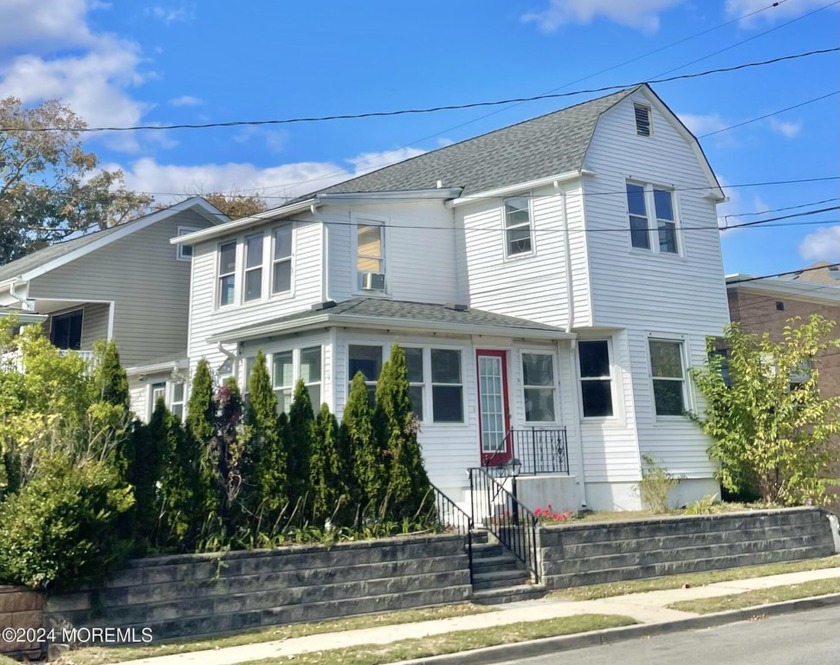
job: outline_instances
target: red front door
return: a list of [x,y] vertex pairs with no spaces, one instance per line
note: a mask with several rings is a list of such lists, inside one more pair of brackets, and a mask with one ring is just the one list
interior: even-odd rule
[[507,364],[506,351],[496,350],[476,350],[477,366],[479,407],[479,425],[482,467],[504,464],[510,461],[512,456],[511,443],[508,436],[510,420],[508,399]]

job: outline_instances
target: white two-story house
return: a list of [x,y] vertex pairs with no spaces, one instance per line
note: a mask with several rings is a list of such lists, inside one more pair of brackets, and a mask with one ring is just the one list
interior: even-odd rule
[[704,361],[706,337],[719,335],[729,320],[715,206],[725,198],[697,140],[649,87],[642,85],[454,144],[328,188],[256,216],[229,222],[173,239],[172,243],[193,248],[188,355],[192,366],[205,357],[220,376],[236,375],[243,386],[258,348],[267,353],[280,408],[287,408],[295,381],[303,377],[315,403],[325,402],[340,417],[352,377],[361,370],[372,391],[393,342],[407,348],[412,402],[421,424],[420,440],[431,481],[457,501],[467,504],[468,468],[506,464],[520,473],[567,475],[560,503],[599,509],[637,509],[643,455],[648,454],[673,474],[684,476],[677,499],[684,503],[718,491],[705,437],[684,413],[701,407],[687,370]]

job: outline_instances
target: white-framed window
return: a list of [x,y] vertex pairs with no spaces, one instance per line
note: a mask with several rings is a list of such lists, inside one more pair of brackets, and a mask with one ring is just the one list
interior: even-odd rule
[[166,382],[159,382],[151,385],[150,387],[149,416],[153,414],[157,406],[158,401],[162,399],[166,402]]
[[272,295],[291,292],[292,284],[292,266],[293,228],[292,224],[285,224],[274,229],[272,233],[273,240],[272,267]]
[[531,423],[537,423],[556,422],[556,391],[554,379],[554,358],[552,353],[522,352],[523,387],[525,408],[525,421]]
[[648,105],[636,103],[634,106],[634,112],[636,131],[637,135],[647,137],[651,136],[652,132],[652,128],[651,109]]
[[530,209],[530,195],[505,198],[504,204],[505,250],[505,256],[510,257],[520,255],[532,254],[534,249],[532,216]]
[[243,380],[240,385],[242,386],[242,395],[244,404],[248,404],[249,386],[251,374],[255,365],[256,360],[255,356],[245,357],[243,365],[244,373]]
[[[189,261],[193,258],[193,246],[180,244],[176,248],[176,260]],[[177,236],[182,236],[201,230],[197,227],[193,227],[177,226]]]
[[236,260],[237,242],[234,240],[225,242],[219,245],[218,252],[219,256],[218,267],[218,302],[219,306],[224,306],[233,304],[235,300],[236,268]]
[[184,416],[185,392],[185,388],[184,383],[179,381],[171,384],[171,390],[170,411],[180,419],[183,420]]
[[581,385],[582,409],[584,418],[599,418],[610,417],[614,415],[612,388],[612,371],[609,344],[608,340],[580,340],[578,344],[579,373]]
[[244,240],[245,260],[243,301],[247,302],[255,300],[259,300],[262,296],[263,256],[264,237],[262,232],[246,236]]
[[680,251],[677,224],[676,204],[673,190],[649,184],[626,182],[627,211],[629,220],[631,247],[663,254],[679,255]]
[[369,395],[369,400],[372,405],[375,399],[376,385],[382,370],[383,362],[383,347],[378,345],[360,345],[350,344],[348,351],[349,362],[348,367],[348,377],[351,382],[359,371],[363,374]]
[[685,377],[683,358],[683,345],[681,341],[662,339],[649,339],[649,349],[651,373],[653,385],[655,412],[657,416],[683,416],[686,410]]
[[277,399],[278,413],[288,412],[291,405],[294,387],[294,376],[293,351],[289,350],[281,352],[274,353],[272,359],[272,384]]
[[322,400],[321,395],[322,367],[322,346],[317,346],[300,349],[299,376],[303,380],[308,392],[313,409],[316,414],[319,412]]
[[358,284],[358,289],[381,291],[385,289],[384,277],[385,273],[384,248],[384,225],[380,222],[366,220],[357,222],[356,231],[356,249],[357,255],[356,264]]
[[407,370],[409,385],[409,396],[412,410],[420,421],[424,419],[424,406],[423,399],[425,379],[424,374],[424,349],[419,347],[404,347],[406,358]]
[[436,423],[459,423],[464,422],[463,390],[461,351],[453,349],[438,349],[432,348],[430,351],[431,367],[432,409],[432,420]]

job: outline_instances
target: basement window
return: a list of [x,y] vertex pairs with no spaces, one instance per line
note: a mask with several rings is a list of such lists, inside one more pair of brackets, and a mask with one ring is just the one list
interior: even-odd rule
[[649,106],[638,104],[634,104],[635,120],[637,135],[647,137],[651,136],[651,110]]

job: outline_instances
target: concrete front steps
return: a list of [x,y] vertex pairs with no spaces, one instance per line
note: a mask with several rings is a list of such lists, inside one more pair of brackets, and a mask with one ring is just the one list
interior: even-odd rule
[[482,530],[473,535],[473,590],[472,601],[479,604],[500,604],[542,597],[545,593],[545,588],[541,585],[531,583],[529,573],[521,561],[498,542],[487,542],[487,533]]

